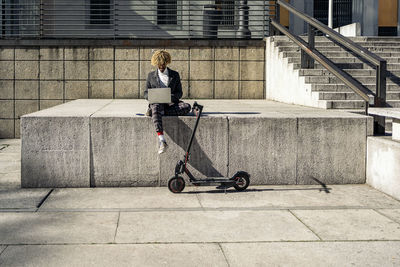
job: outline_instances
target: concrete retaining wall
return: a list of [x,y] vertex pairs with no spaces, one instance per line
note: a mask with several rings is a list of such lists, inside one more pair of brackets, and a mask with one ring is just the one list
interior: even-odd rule
[[367,141],[367,183],[375,188],[400,200],[400,142],[391,140],[391,137],[369,137]]
[[155,68],[150,65],[150,59],[154,50],[161,49],[167,49],[171,53],[173,61],[170,67],[178,71],[181,76],[184,94],[183,98],[210,99],[263,99],[265,90],[264,68],[265,50],[263,41],[229,42],[220,41],[212,42],[171,41],[162,43],[154,41],[142,45],[128,40],[124,46],[110,45],[100,46],[94,42],[83,45],[68,46],[64,45],[44,46],[30,46],[0,47],[0,138],[20,138],[20,116],[64,103],[76,99],[91,98],[102,99],[138,99],[143,98],[147,74]]
[[[355,114],[295,106],[264,100],[254,101],[202,100],[205,109],[193,145],[190,165],[196,177],[233,175],[238,169],[250,172],[252,184],[315,184],[314,178],[328,184],[365,183],[365,168],[366,136],[371,132],[372,118]],[[195,120],[193,116],[163,118],[164,130],[169,147],[168,151],[161,155],[157,154],[157,138],[151,119],[137,114],[145,112],[147,104],[144,100],[78,100],[28,115],[22,117],[22,187],[153,186],[164,186],[173,175],[176,162],[183,157]]]

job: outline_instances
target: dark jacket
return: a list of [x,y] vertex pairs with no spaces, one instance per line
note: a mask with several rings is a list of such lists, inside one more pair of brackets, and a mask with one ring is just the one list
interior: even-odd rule
[[[178,103],[183,94],[182,92],[182,88],[181,81],[179,73],[175,71],[168,68],[168,75],[169,77],[167,86],[171,88],[171,98],[173,103]],[[158,74],[158,70],[151,72],[148,74],[145,92],[144,93],[144,97],[147,101],[148,95],[148,89],[151,88],[160,88],[160,80]]]

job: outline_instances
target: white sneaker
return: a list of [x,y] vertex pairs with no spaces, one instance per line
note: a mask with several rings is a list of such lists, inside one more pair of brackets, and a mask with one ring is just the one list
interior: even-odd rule
[[168,146],[166,142],[165,141],[161,141],[159,147],[158,153],[161,154],[165,152],[167,150]]

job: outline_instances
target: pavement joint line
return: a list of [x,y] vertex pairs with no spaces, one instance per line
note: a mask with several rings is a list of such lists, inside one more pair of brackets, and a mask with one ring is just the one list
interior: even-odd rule
[[4,244],[0,243],[0,245],[8,247],[11,246],[70,246],[89,245],[93,246],[100,245],[107,245],[111,246],[126,245],[175,245],[184,244],[182,245],[191,244],[260,244],[289,243],[352,243],[356,242],[361,243],[367,243],[374,242],[378,243],[391,242],[395,242],[400,243],[400,239],[371,239],[369,240],[283,240],[261,241],[223,241],[217,242],[213,241],[185,242],[134,242],[112,243],[108,242],[100,243],[46,243],[10,243]]
[[204,210],[204,208],[200,200],[199,195],[200,194],[196,194],[196,197],[202,210]]
[[223,249],[220,242],[219,244],[218,242],[218,245],[221,251],[228,266],[229,267],[231,266],[226,255],[224,250]]
[[[386,208],[374,207],[352,206],[343,206],[322,207],[318,206],[312,207],[305,207],[301,206],[297,207],[287,207],[281,206],[283,207],[232,207],[210,208],[206,207],[186,208],[108,208],[98,209],[94,208],[82,209],[58,209],[60,208],[50,209],[51,208],[37,210],[40,212],[166,212],[177,211],[181,212],[202,211],[270,211],[293,210],[356,210],[360,209],[365,210],[384,209]],[[2,211],[0,208],[0,212]]]
[[0,214],[3,213],[9,213],[13,212],[17,213],[30,212],[35,212],[39,209],[35,208],[19,208],[21,209],[15,208],[8,208],[10,209],[5,208],[1,208],[0,210]]
[[114,235],[113,243],[116,243],[116,238],[118,230],[120,218],[121,211],[120,213],[119,211],[118,216],[117,223]]
[[378,209],[372,209],[372,210],[381,215],[400,225],[400,221],[398,221],[390,216],[380,212]]
[[51,189],[45,196],[38,204],[36,207],[38,212],[39,209],[40,210],[41,207],[51,194],[54,190],[55,189]]
[[318,237],[319,240],[323,240],[312,228],[305,223],[295,214],[289,209],[288,211],[299,221],[308,229],[317,237]]

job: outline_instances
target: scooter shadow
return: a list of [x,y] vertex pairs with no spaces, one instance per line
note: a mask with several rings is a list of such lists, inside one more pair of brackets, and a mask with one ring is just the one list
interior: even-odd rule
[[319,187],[317,188],[277,188],[271,189],[273,188],[257,189],[253,188],[247,189],[243,191],[238,191],[234,189],[229,189],[225,190],[221,189],[217,189],[201,191],[195,191],[181,192],[181,194],[230,194],[256,192],[262,192],[271,191],[269,192],[278,191],[316,191],[328,193],[332,190],[332,188],[326,187]]

